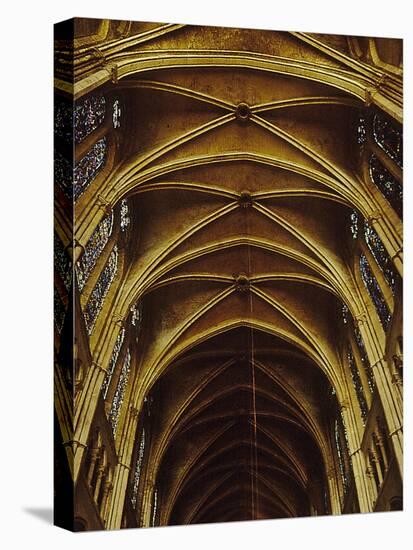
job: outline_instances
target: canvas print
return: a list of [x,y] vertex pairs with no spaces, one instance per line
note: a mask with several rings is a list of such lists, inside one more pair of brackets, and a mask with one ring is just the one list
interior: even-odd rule
[[55,523],[74,532],[402,510],[403,457],[402,216],[403,173],[402,120],[403,84],[402,39],[77,18],[55,25],[54,134],[55,248]]

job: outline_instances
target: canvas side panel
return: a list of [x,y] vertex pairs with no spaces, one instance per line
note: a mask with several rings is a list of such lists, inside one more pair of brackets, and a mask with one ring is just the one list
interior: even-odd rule
[[74,315],[73,292],[74,272],[73,249],[73,217],[74,213],[73,194],[74,160],[73,127],[73,56],[74,20],[72,19],[54,25],[54,410],[54,525],[73,531],[74,527],[74,441],[74,338],[73,319]]

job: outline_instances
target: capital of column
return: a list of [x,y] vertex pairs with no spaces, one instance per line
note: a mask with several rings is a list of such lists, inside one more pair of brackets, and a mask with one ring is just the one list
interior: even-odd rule
[[359,447],[357,448],[351,452],[350,451],[349,456],[350,458],[354,456],[358,453],[361,452],[361,448]]
[[77,239],[74,239],[73,243],[70,243],[65,249],[71,258],[74,264],[76,264],[80,257],[83,255],[85,248]]
[[371,225],[373,225],[382,218],[382,216],[380,212],[376,211],[374,211],[366,218],[368,223]]
[[374,85],[374,86],[366,88],[365,93],[365,106],[368,107],[374,102],[374,96],[381,91],[381,90],[385,85],[388,78],[388,76],[384,74],[383,73],[379,79],[378,79]]
[[108,372],[106,368],[105,368],[97,362],[96,361],[92,361],[92,367],[97,370],[106,374]]
[[361,324],[367,323],[367,317],[366,312],[362,312],[354,317],[354,319],[358,326],[363,325]]
[[112,318],[115,324],[121,327],[124,327],[125,325],[125,321],[122,315],[117,312],[115,312],[112,316]]
[[365,93],[365,105],[366,107],[370,107],[373,101],[373,97],[376,92],[377,94],[377,90],[373,88],[366,88]]
[[380,367],[382,368],[385,361],[385,358],[383,357],[381,357],[372,364],[371,369],[378,369],[376,368]]
[[129,471],[131,470],[130,466],[124,463],[119,461],[118,464],[120,467]]
[[349,407],[350,403],[349,403],[348,399],[344,399],[341,403],[340,405],[340,409],[341,411],[345,411],[349,409]]
[[401,254],[403,253],[403,249],[401,246],[391,257],[391,258],[393,261],[397,258],[401,259]]
[[398,434],[398,433],[403,431],[403,427],[401,426],[399,426],[393,430],[389,433],[389,437],[393,437]]
[[97,195],[97,196],[99,208],[105,212],[105,214],[110,214],[112,210],[110,203],[100,194]]
[[111,82],[114,84],[118,84],[118,68],[117,64],[113,63],[108,63],[104,62],[104,68],[109,74],[111,78]]
[[63,446],[66,447],[71,447],[74,453],[75,451],[76,453],[77,448],[82,447],[80,448],[85,448],[88,446],[78,440],[72,439],[64,442],[63,441]]

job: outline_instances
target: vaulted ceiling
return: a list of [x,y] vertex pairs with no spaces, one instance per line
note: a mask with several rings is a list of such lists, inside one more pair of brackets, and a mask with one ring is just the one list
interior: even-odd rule
[[[331,383],[340,391],[343,376],[337,370],[341,324],[339,314],[341,301],[356,293],[348,265],[347,251],[349,207],[358,200],[356,127],[361,103],[341,90],[311,80],[242,68],[176,68],[122,79],[125,112],[132,113],[123,129],[127,154],[127,163],[115,174],[118,193],[124,181],[131,200],[134,235],[129,246],[132,262],[124,284],[125,303],[143,295],[143,324],[139,350],[141,357],[141,388],[151,387],[155,422],[151,463],[155,465],[154,477],[162,490],[162,523],[183,523],[294,516],[328,512],[326,472],[329,452],[329,415],[332,410]],[[285,49],[284,38],[270,43]]]
[[[121,164],[109,175],[103,193],[109,204],[128,196],[132,220],[132,235],[126,249],[129,261],[121,286],[119,311],[125,311],[139,298],[143,305],[143,325],[137,348],[140,366],[135,402],[150,394],[153,403],[151,462],[153,480],[161,487],[162,523],[174,524],[329,513],[326,476],[332,464],[329,417],[344,384],[340,358],[341,306],[344,301],[357,313],[362,301],[351,269],[349,215],[354,206],[366,215],[374,209],[374,197],[361,178],[356,130],[367,76],[355,64],[345,42],[338,40],[333,54],[308,34],[185,27],[139,44],[139,56],[121,52],[114,56],[121,78],[116,89],[123,106]],[[79,202],[79,220],[87,210],[88,193]]]

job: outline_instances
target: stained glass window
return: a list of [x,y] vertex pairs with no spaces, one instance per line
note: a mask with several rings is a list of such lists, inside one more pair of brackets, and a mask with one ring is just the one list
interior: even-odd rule
[[129,378],[130,371],[131,365],[131,359],[130,350],[128,349],[123,363],[117,386],[113,399],[111,409],[109,413],[109,422],[111,423],[113,434],[115,434],[117,430],[121,408],[123,403],[126,390]]
[[381,240],[374,229],[365,220],[364,231],[365,241],[372,254],[383,273],[386,280],[392,291],[394,296],[395,290],[396,276],[392,262]]
[[350,215],[350,229],[352,236],[353,239],[357,239],[359,230],[359,215],[357,211],[353,210]]
[[141,303],[142,302],[138,301],[130,308],[131,314],[131,322],[133,326],[139,326],[140,323],[142,318],[142,310]]
[[120,225],[121,229],[124,233],[130,224],[130,219],[128,202],[127,199],[122,199],[120,207]]
[[347,352],[348,364],[349,364],[352,381],[355,389],[361,412],[362,419],[364,424],[365,424],[368,412],[368,408],[367,403],[365,397],[363,388],[358,369],[356,364],[350,344],[349,343]]
[[341,424],[337,418],[334,424],[334,434],[337,453],[340,473],[342,479],[343,485],[344,493],[347,493],[349,486],[350,481],[347,472],[345,458],[345,454],[346,450],[343,444],[342,439],[340,432]]
[[375,382],[374,377],[370,363],[360,331],[358,327],[354,327],[354,332],[355,338],[360,355],[361,360],[367,376],[369,388],[372,393],[375,386]]
[[139,486],[144,454],[145,448],[145,431],[146,430],[142,429],[141,438],[140,436],[139,445],[136,461],[135,468],[132,485],[132,492],[131,501],[133,508],[136,508]]
[[71,285],[72,277],[72,263],[57,233],[54,233],[54,266],[57,271],[67,290],[69,290]]
[[346,304],[342,304],[342,313],[343,323],[348,325],[351,314],[350,314],[348,306]]
[[105,137],[95,143],[82,159],[75,165],[74,169],[68,159],[57,150],[55,150],[54,165],[54,174],[55,180],[61,187],[70,200],[79,198],[84,191],[90,184],[96,176],[106,161],[107,143]]
[[367,137],[366,126],[366,122],[364,117],[360,116],[358,120],[357,127],[357,141],[359,145],[361,145],[365,143]]
[[107,148],[107,142],[106,137],[104,137],[96,142],[88,152],[76,165],[73,174],[73,192],[75,200],[79,198],[86,188],[88,187],[104,164],[105,163]]
[[367,376],[369,388],[371,392],[373,392],[375,384],[373,373],[371,367],[361,334],[359,329],[354,322],[351,314],[347,305],[343,303],[342,308],[342,313],[343,323],[350,326],[350,327],[354,332],[355,342],[356,342],[362,364]]
[[116,99],[113,104],[112,119],[114,129],[116,129],[120,127],[121,123],[120,124],[121,114],[121,109],[119,100]]
[[359,262],[361,275],[364,284],[374,304],[381,323],[385,332],[387,329],[391,319],[391,315],[388,309],[387,305],[380,288],[365,255],[361,254]]
[[54,154],[54,178],[55,182],[60,186],[67,197],[71,200],[73,199],[73,174],[72,165],[66,157],[59,151],[55,149]]
[[101,273],[85,307],[84,314],[86,324],[89,334],[91,334],[95,325],[98,316],[100,312],[107,294],[115,276],[117,271],[118,261],[118,252],[117,245],[115,245],[104,268]]
[[374,139],[378,146],[385,151],[388,156],[401,167],[403,166],[403,138],[402,131],[398,129],[390,119],[380,114],[375,114],[373,120],[373,133]]
[[77,271],[79,290],[82,291],[85,285],[108,241],[112,233],[114,216],[113,211],[102,220],[92,234],[86,245],[83,253],[80,259],[77,263]]
[[106,399],[111,380],[118,360],[119,354],[123,344],[125,333],[125,328],[122,328],[120,332],[117,337],[112,353],[107,371],[103,382],[102,387],[103,398]]
[[63,326],[66,312],[66,308],[55,286],[54,291],[54,319],[56,327],[59,333],[61,333]]
[[73,139],[73,102],[63,98],[57,98],[56,96],[54,107],[54,130],[56,135],[61,139],[67,143],[71,144]]
[[92,132],[99,127],[105,118],[106,106],[106,101],[104,96],[100,94],[96,95],[90,96],[75,102],[74,117],[74,134],[76,143],[80,143]]
[[403,202],[403,190],[402,186],[382,164],[374,154],[370,156],[369,167],[370,175],[372,180],[398,215],[402,219],[403,210],[402,206]]
[[158,489],[156,488],[154,489],[153,500],[153,505],[152,522],[152,526],[155,526],[156,524],[157,515],[158,505]]

